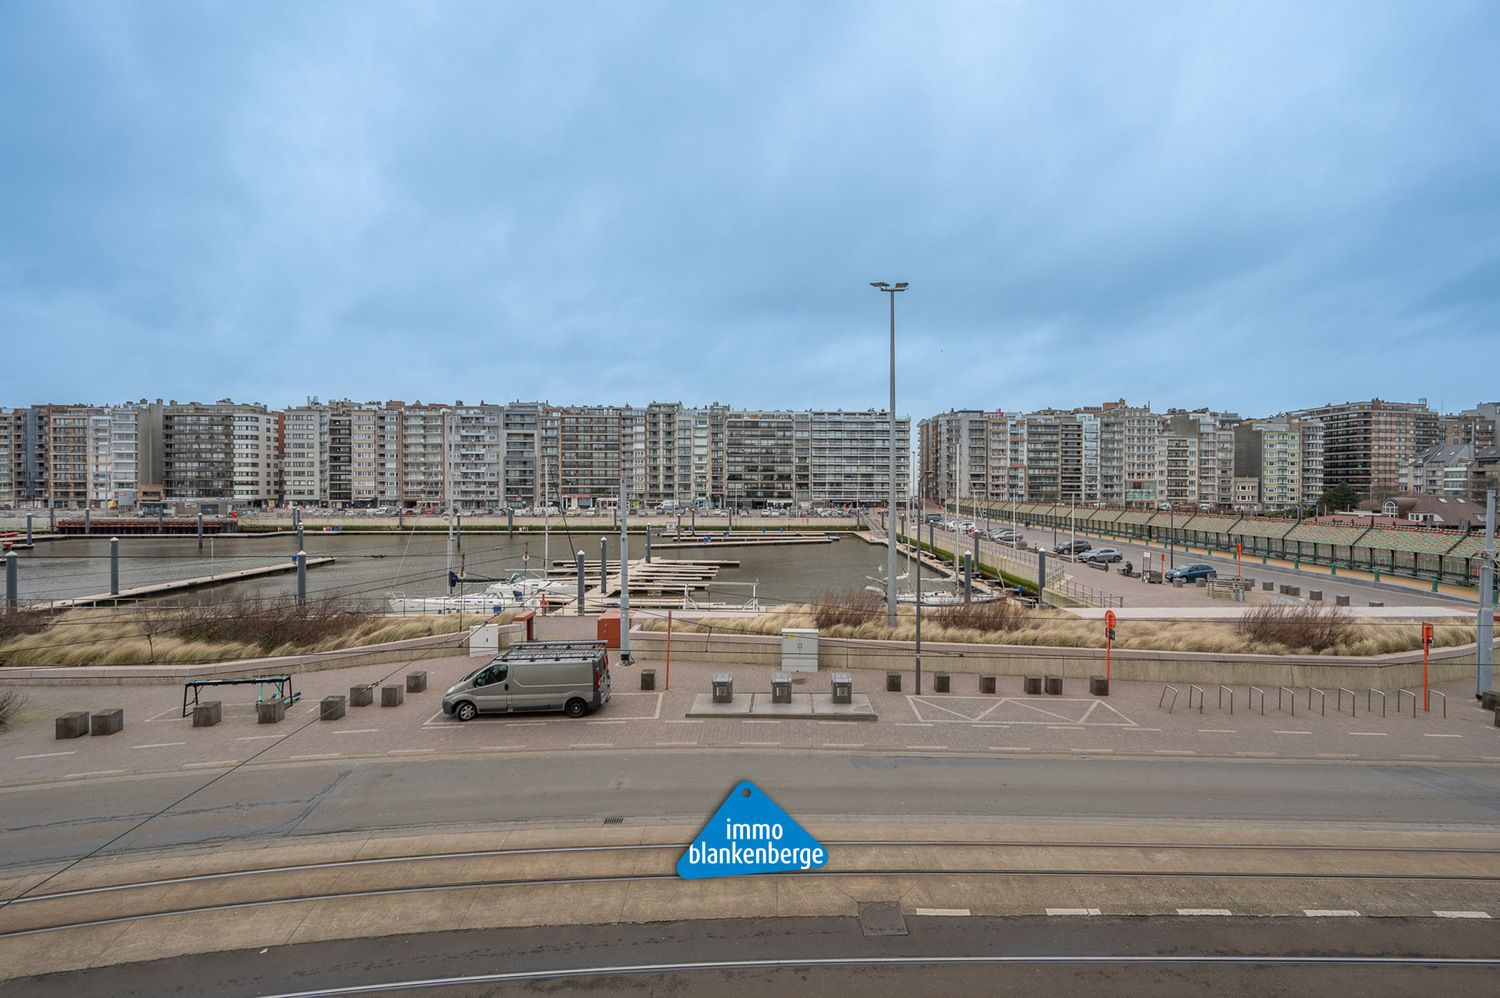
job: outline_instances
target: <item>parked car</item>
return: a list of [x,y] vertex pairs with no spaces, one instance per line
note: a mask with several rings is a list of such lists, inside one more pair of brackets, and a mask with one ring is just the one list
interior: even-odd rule
[[1063,555],[1080,555],[1091,548],[1090,542],[1081,539],[1061,543],[1054,548],[1055,553]]
[[1164,575],[1168,581],[1179,579],[1186,581],[1194,581],[1198,579],[1215,579],[1217,575],[1216,569],[1211,565],[1200,563],[1196,563],[1172,569]]
[[1104,563],[1117,563],[1123,560],[1123,555],[1119,550],[1111,548],[1103,548],[1089,550],[1079,555],[1079,560],[1084,561]]
[[562,711],[575,719],[604,706],[611,696],[611,679],[605,641],[527,641],[506,650],[447,690],[442,701],[443,713],[465,722],[483,713]]

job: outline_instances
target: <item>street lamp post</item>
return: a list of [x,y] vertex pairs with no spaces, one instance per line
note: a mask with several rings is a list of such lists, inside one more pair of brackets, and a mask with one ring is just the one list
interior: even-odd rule
[[893,520],[897,501],[897,473],[896,446],[897,428],[895,374],[895,293],[906,291],[909,286],[907,282],[890,283],[882,282],[870,282],[871,286],[889,296],[889,392],[890,396],[888,464],[889,470],[889,496],[887,508],[887,533],[888,537],[887,568],[887,598],[888,626],[894,629],[896,625],[896,575],[897,553]]

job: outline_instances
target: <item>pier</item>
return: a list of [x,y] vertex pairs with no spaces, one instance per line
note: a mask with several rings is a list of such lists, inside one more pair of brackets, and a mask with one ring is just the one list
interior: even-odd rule
[[[268,576],[296,572],[297,565],[290,559],[285,562],[205,576],[120,589],[118,594],[106,593],[30,604],[31,608],[62,610],[86,607],[105,606],[178,592],[243,581]],[[307,564],[308,569],[335,562],[335,557],[308,557]]]

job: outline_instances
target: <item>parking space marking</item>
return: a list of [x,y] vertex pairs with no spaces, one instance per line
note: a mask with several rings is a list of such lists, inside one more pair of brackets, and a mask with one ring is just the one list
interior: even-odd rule
[[1464,735],[1453,733],[1423,733],[1423,737],[1442,738],[1462,738]]
[[123,768],[114,770],[94,771],[64,774],[64,779],[82,778],[94,776],[113,775],[129,772]]
[[1349,909],[1304,909],[1303,914],[1308,917],[1357,917],[1361,914],[1358,911]]
[[444,717],[444,712],[440,709],[430,717],[423,722],[423,727],[433,723],[439,718]]
[[1237,729],[1198,729],[1198,733],[1237,733]]
[[1147,732],[1160,732],[1163,730],[1158,727],[1147,727],[1131,726],[1121,729],[1126,731]]
[[1155,754],[1178,755],[1193,755],[1197,753],[1193,750],[1167,750],[1157,749],[1151,751]]
[[598,742],[580,742],[578,743],[573,743],[568,747],[573,748],[612,748],[614,743]]
[[1227,909],[1215,908],[1179,908],[1175,910],[1179,916],[1228,916],[1233,915],[1231,911]]
[[388,750],[388,754],[394,755],[413,754],[420,754],[433,753],[437,749],[429,748],[413,748],[409,749],[402,749]]
[[910,744],[905,746],[906,749],[911,750],[946,750],[948,747],[944,745],[912,745]]
[[1239,756],[1261,758],[1272,758],[1276,757],[1276,753],[1253,751],[1237,751],[1233,754]]
[[989,750],[993,751],[1010,752],[1025,752],[1034,750],[1030,747],[1020,746],[990,746]]
[[895,726],[904,726],[927,727],[933,726],[933,722],[895,722]]
[[690,741],[659,741],[654,744],[658,747],[696,747],[698,743]]
[[65,756],[76,754],[76,750],[70,750],[68,751],[53,752],[18,756],[14,758],[18,760],[23,760]]
[[1095,908],[1046,908],[1045,913],[1049,916],[1097,916],[1101,914],[1101,909]]
[[228,760],[226,761],[194,762],[190,763],[185,763],[179,768],[212,768],[233,766],[237,764],[237,760]]
[[146,749],[181,746],[188,744],[182,741],[177,742],[161,743],[154,743],[130,746],[133,749]]
[[315,760],[341,758],[342,753],[324,753],[322,754],[313,754],[295,755],[288,757],[289,761]]
[[822,743],[821,747],[832,748],[861,748],[865,747],[865,743]]
[[983,729],[1006,729],[1011,725],[1004,723],[978,723],[970,725],[973,727]]
[[[663,723],[682,724],[700,724],[705,723],[701,720],[697,719],[668,719]],[[826,723],[843,723],[841,722],[823,722]]]
[[373,733],[378,733],[380,729],[335,729],[332,733],[336,735],[362,734]]
[[1432,913],[1438,917],[1442,918],[1463,919],[1488,919],[1491,917],[1487,911],[1441,910],[1436,910]]
[[774,741],[741,741],[737,744],[743,746],[772,747],[778,746],[782,743]]
[[1076,753],[1095,754],[1113,754],[1115,749],[1105,748],[1071,748],[1070,752]]
[[1300,730],[1279,730],[1273,729],[1273,733],[1283,735],[1311,735],[1312,731]]
[[627,719],[586,719],[584,724],[607,725],[623,724],[627,723]]
[[1060,730],[1068,731],[1085,730],[1084,726],[1078,725],[1058,725],[1056,726],[1048,726],[1047,730],[1051,731]]
[[[145,724],[146,723],[162,720],[183,719],[180,707],[171,707],[157,713],[144,719]],[[174,715],[170,718],[166,715]]]
[[1351,736],[1376,736],[1381,737],[1388,736],[1388,732],[1351,731],[1346,733]]
[[970,909],[964,908],[915,908],[915,914],[919,916],[948,917],[967,917],[971,914]]
[[262,740],[282,738],[283,734],[265,734],[267,735],[245,736],[240,736],[235,739],[237,741]]

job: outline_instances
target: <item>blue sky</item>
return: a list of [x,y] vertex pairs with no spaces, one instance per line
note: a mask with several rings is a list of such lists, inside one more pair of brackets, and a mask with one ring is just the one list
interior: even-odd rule
[[163,397],[297,403],[309,395],[363,399],[731,402],[744,407],[884,407],[887,308],[868,280],[911,281],[898,304],[899,411],[919,417],[951,407],[1030,408],[1118,399],[1256,413],[1372,395],[1460,408],[1500,395],[1500,22],[1491,3],[753,3],[9,3],[0,35],[0,340],[7,372],[0,404]]

